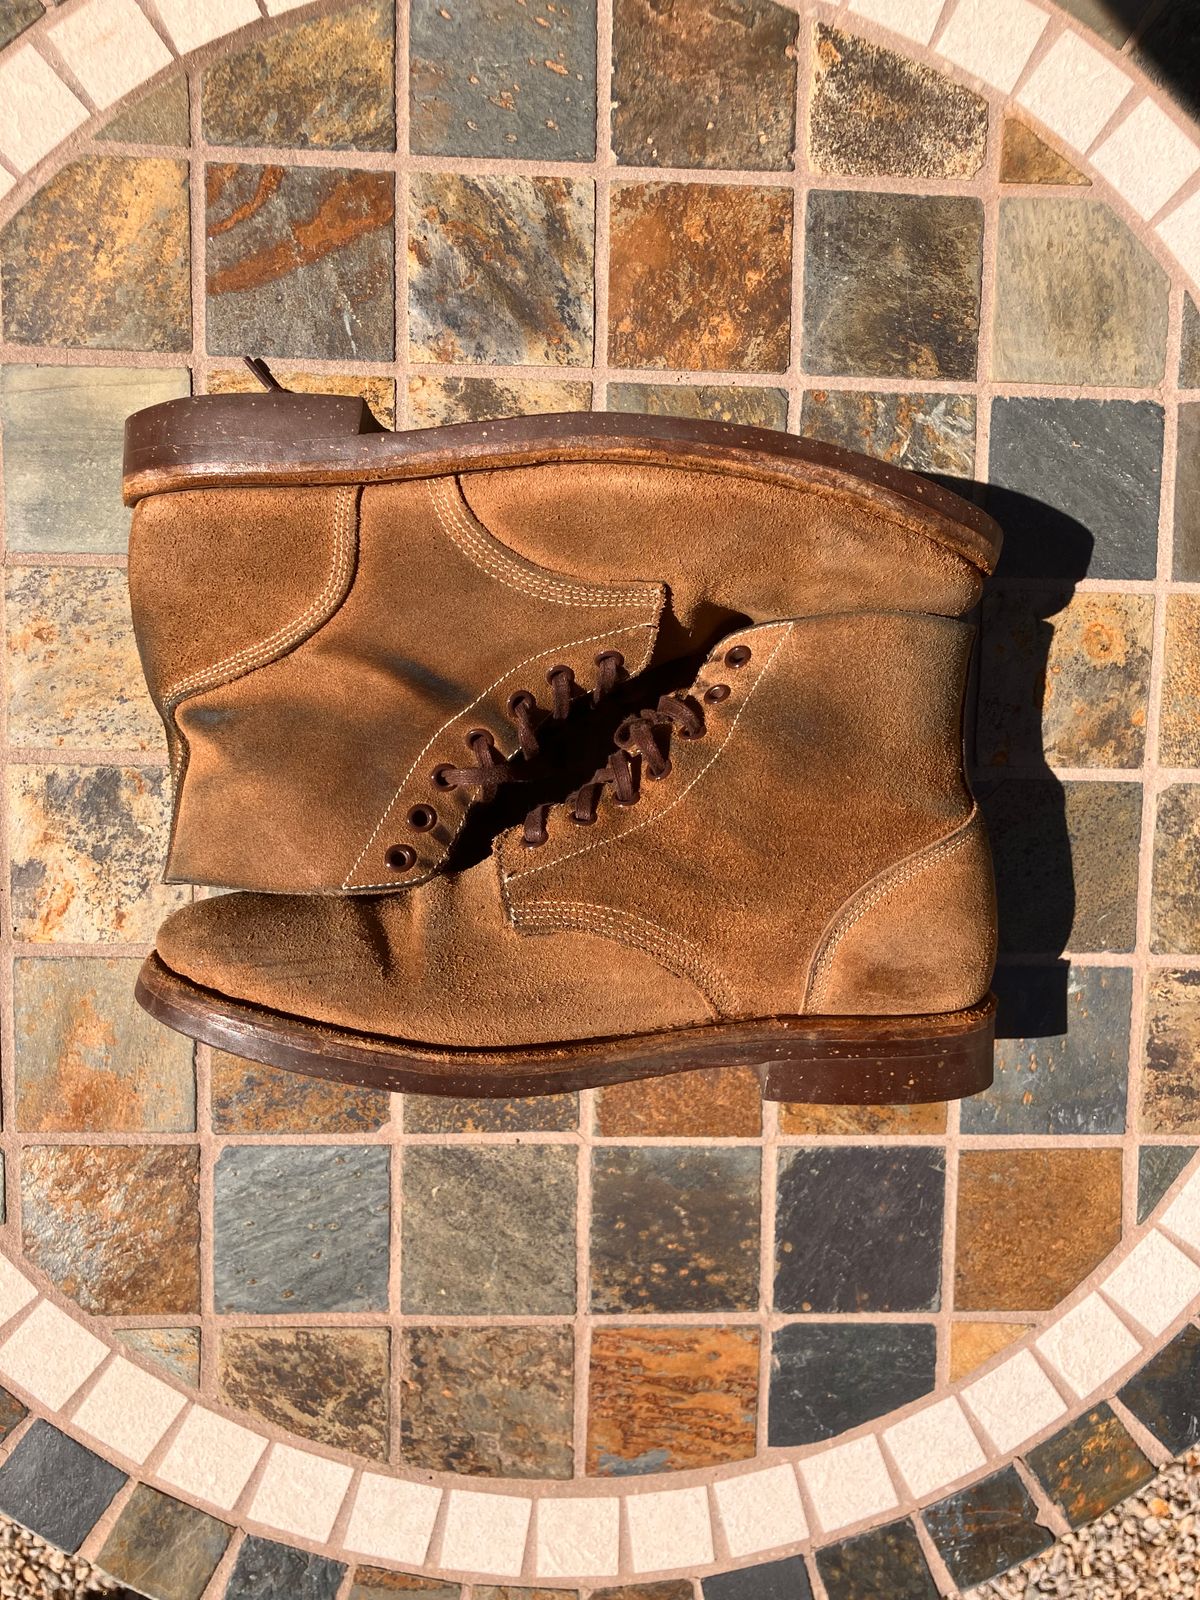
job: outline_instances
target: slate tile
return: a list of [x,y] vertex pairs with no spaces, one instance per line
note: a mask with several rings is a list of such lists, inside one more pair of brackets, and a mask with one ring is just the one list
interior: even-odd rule
[[695,1592],[690,1580],[676,1580],[658,1583],[645,1583],[593,1591],[587,1600],[694,1600]]
[[1159,732],[1158,760],[1165,766],[1199,768],[1200,764],[1200,596],[1176,593],[1166,596],[1167,625]]
[[575,1311],[576,1287],[575,1217],[577,1153],[567,1146],[512,1146],[413,1147],[406,1152],[403,1179],[402,1246],[402,1301],[405,1312],[462,1315],[570,1315]]
[[[342,395],[364,399],[379,422],[386,428],[394,428],[396,420],[396,384],[391,378],[369,375],[295,369],[274,364],[272,371],[283,387],[293,392]],[[261,392],[261,384],[246,367],[236,368],[217,368],[210,370],[206,382],[206,393],[213,394]]]
[[957,1215],[955,1307],[963,1311],[1047,1311],[1053,1309],[1113,1250],[1121,1238],[1122,1194],[1121,1150],[1115,1148],[1026,1150],[1010,1149],[966,1149],[960,1155]]
[[1200,970],[1151,970],[1147,980],[1145,1057],[1141,1085],[1140,1127],[1144,1134],[1200,1134],[1200,1084],[1194,1067],[1200,1056]]
[[8,44],[33,23],[39,20],[44,14],[44,8],[39,0],[0,0],[0,48]]
[[1138,1181],[1137,1224],[1144,1223],[1196,1154],[1196,1145],[1143,1145],[1138,1152]]
[[1200,1329],[1188,1325],[1118,1391],[1118,1398],[1174,1456],[1181,1456],[1200,1442]]
[[718,421],[732,424],[786,430],[788,404],[787,391],[771,387],[716,384],[665,384],[613,383],[607,389],[607,410]]
[[596,1132],[605,1137],[760,1137],[762,1126],[762,1095],[755,1069],[734,1067],[680,1073],[643,1082],[616,1085],[601,1089],[596,1098]]
[[1183,321],[1179,386],[1184,389],[1200,389],[1200,309],[1191,294],[1184,293]]
[[939,1307],[946,1163],[942,1151],[928,1148],[817,1148],[787,1150],[780,1157],[776,1215],[775,1308],[785,1312],[845,1313],[932,1310]]
[[186,147],[190,142],[190,126],[188,84],[186,76],[180,71],[129,104],[121,103],[121,110],[94,136],[101,141],[116,141],[172,147]]
[[612,366],[662,369],[784,372],[789,364],[792,230],[791,194],[786,189],[692,183],[627,183],[613,187],[610,204],[609,354]]
[[597,1149],[593,1154],[590,1301],[593,1312],[706,1312],[755,1309],[759,1303],[760,1197],[760,1151],[744,1147],[691,1148],[645,1147]]
[[1000,181],[1004,184],[1050,184],[1090,187],[1090,180],[1058,151],[1024,123],[1013,117],[1006,117],[1003,126],[1000,171]]
[[979,1369],[994,1356],[1014,1343],[1032,1330],[1032,1325],[1010,1322],[998,1323],[955,1320],[951,1327],[949,1381],[953,1383]]
[[814,27],[813,74],[809,106],[809,159],[814,171],[836,175],[920,178],[970,178],[980,170],[986,153],[988,110],[985,99],[927,66],[857,36],[818,22]]
[[593,330],[594,185],[589,181],[549,176],[465,176],[449,173],[418,173],[411,176],[408,201],[409,349],[413,361],[579,366],[591,363]]
[[[67,367],[12,365],[0,369],[0,420],[4,435],[4,498],[8,547],[16,551],[125,553],[131,513],[121,504],[120,485],[124,418],[135,410],[189,395],[189,377],[186,369],[140,370],[89,366]],[[45,603],[68,613],[72,603],[85,608],[98,637],[92,647],[103,650],[97,665],[107,662],[112,688],[137,707],[138,732],[152,728],[139,669],[133,669],[127,643],[122,645],[115,619],[128,620],[128,600],[122,614],[105,586],[124,579],[124,574],[62,572],[56,589],[44,580]],[[72,721],[95,703],[96,690],[85,688],[80,672],[62,689]],[[44,644],[43,668],[49,673],[58,667],[53,637]],[[151,733],[148,741],[156,746],[161,734]],[[41,720],[56,713],[42,706]],[[26,596],[31,605],[37,598],[36,590]]]
[[612,141],[617,162],[622,165],[755,170],[790,169],[795,139],[797,20],[794,14],[768,0],[749,0],[733,8],[713,0],[681,0],[667,8],[649,0],[615,0],[613,20]]
[[145,1357],[160,1366],[171,1376],[192,1387],[198,1387],[200,1364],[200,1333],[198,1328],[165,1328],[113,1329],[114,1338],[136,1355]]
[[431,0],[416,0],[411,8],[409,88],[410,148],[416,155],[463,156],[534,160],[591,160],[595,153],[596,115],[596,16],[594,0],[536,0],[532,5],[510,6],[499,0],[466,0],[450,9]]
[[924,1510],[923,1519],[954,1580],[965,1590],[987,1581],[1051,1547],[1055,1535],[1037,1522],[1038,1509],[1015,1470],[1009,1467],[970,1486]]
[[188,169],[182,161],[97,154],[71,162],[48,180],[0,231],[0,275],[4,336],[15,343],[147,351],[185,351],[191,344]]
[[1051,1000],[1045,989],[1062,983],[1058,970],[1023,967],[999,967],[993,986],[1003,1009],[1006,1036],[997,1040],[995,1051],[996,1076],[991,1087],[961,1104],[961,1131],[972,1134],[1041,1134],[1062,1136],[1123,1133],[1125,1128],[1133,973],[1125,967],[1071,967],[1066,984],[1067,1032],[1038,1032]]
[[578,1600],[578,1591],[539,1588],[533,1589],[505,1585],[501,1586],[474,1585],[472,1591],[472,1600]]
[[1079,1527],[1096,1519],[1155,1477],[1155,1467],[1141,1451],[1108,1405],[1101,1405],[1082,1416],[1027,1453],[1026,1461],[1048,1492],[1064,1512],[1072,1527]]
[[136,1003],[133,992],[138,964],[126,960],[34,959],[14,963],[14,1055],[16,1124],[23,1132],[186,1132],[195,1128],[195,1090],[192,1041],[158,1026]]
[[576,1094],[558,1094],[509,1100],[460,1100],[437,1096],[406,1096],[404,1100],[404,1126],[407,1133],[466,1135],[486,1133],[547,1132],[571,1132],[579,1127],[579,1102]]
[[463,1327],[441,1326],[430,1328],[406,1328],[401,1335],[402,1391],[400,1406],[400,1448],[403,1464],[425,1470],[514,1478],[571,1478],[573,1469],[574,1339],[571,1327]]
[[103,1315],[187,1314],[199,1311],[199,1178],[197,1149],[187,1146],[70,1146],[26,1146],[21,1168],[22,1238],[25,1256],[86,1311]]
[[1156,572],[1163,433],[1163,409],[1150,401],[1025,397],[1003,397],[992,401],[988,509],[1006,532],[1000,563],[1000,575],[1074,580],[1083,576],[1111,579],[1153,579]]
[[308,1077],[214,1051],[210,1068],[212,1129],[218,1134],[259,1133],[350,1134],[375,1132],[388,1124],[392,1098],[384,1092]]
[[242,1544],[222,1600],[275,1600],[282,1595],[289,1600],[335,1600],[346,1570],[345,1565],[315,1554],[252,1535]]
[[1178,445],[1174,510],[1174,537],[1173,576],[1178,581],[1200,581],[1200,402],[1190,402],[1178,408]]
[[591,1336],[586,1473],[610,1478],[690,1469],[753,1457],[755,1453],[759,1371],[759,1330],[708,1326],[597,1327]]
[[168,887],[158,882],[167,838],[169,807],[169,775],[166,768],[41,766],[13,767],[9,775],[13,933],[18,939],[34,941],[149,942],[166,915],[192,898],[188,887]]
[[64,1551],[75,1552],[126,1480],[126,1475],[41,1419],[36,1419],[0,1469],[0,1511]]
[[977,759],[986,766],[1137,768],[1143,762],[1155,607],[1152,596],[1049,589],[1001,589],[986,596],[983,605],[979,703],[976,720]]
[[361,0],[325,16],[307,17],[279,32],[256,38],[251,46],[222,56],[204,71],[202,81],[202,119],[205,139],[212,145],[389,151],[395,148],[394,60],[394,14],[392,4],[372,0]]
[[220,1335],[217,1369],[220,1394],[229,1404],[302,1437],[374,1459],[386,1459],[388,1452],[389,1384],[389,1339],[387,1330],[378,1328],[224,1329]]
[[439,377],[417,374],[408,379],[408,420],[411,427],[431,427],[468,421],[490,420],[497,417],[585,411],[591,408],[592,385],[586,382],[523,380],[487,377]]
[[217,1312],[293,1313],[387,1309],[388,1300],[389,1242],[389,1153],[386,1148],[358,1146],[263,1146],[228,1146],[219,1154],[215,1171],[214,1220],[214,1296]]
[[792,1557],[780,1561],[765,1563],[735,1571],[709,1576],[702,1584],[702,1600],[811,1600],[812,1592],[803,1557]]
[[779,1130],[784,1135],[811,1136],[849,1136],[864,1135],[883,1140],[896,1136],[932,1136],[946,1133],[947,1109],[945,1103],[931,1102],[904,1106],[830,1106],[793,1103],[780,1105]]
[[233,1531],[229,1526],[193,1507],[161,1493],[145,1484],[138,1484],[120,1514],[97,1558],[99,1566],[112,1577],[160,1600],[199,1600],[227,1547]]
[[343,168],[209,164],[206,173],[207,239],[207,346],[210,354],[275,356],[388,361],[394,356],[394,195],[392,174]]
[[803,369],[812,374],[960,379],[973,379],[976,370],[984,213],[980,202],[968,196],[880,195],[857,191],[812,191],[807,198]]
[[825,1324],[807,1321],[784,1326],[773,1334],[769,1408],[769,1444],[772,1448],[801,1445],[833,1437],[929,1393],[935,1384],[937,1333],[932,1323],[893,1324],[870,1322]]
[[1200,953],[1200,784],[1176,784],[1165,789],[1159,794],[1155,837],[1151,947],[1156,953]]
[[1009,198],[1001,200],[991,375],[999,381],[1064,385],[1151,387],[1162,380],[1165,368],[1169,282],[1166,272],[1126,225],[1105,203],[1084,196]]
[[939,1589],[932,1577],[913,1524],[908,1521],[899,1521],[817,1551],[816,1560],[829,1600],[869,1600],[873,1596],[886,1594],[889,1600],[939,1600]]
[[1133,950],[1136,918],[1137,871],[1142,802],[1140,783],[1022,779],[981,780],[975,787],[988,827],[996,873],[1001,951],[1025,954],[1098,951],[1124,952]]
[[975,399],[964,395],[889,394],[812,388],[803,395],[801,418],[802,435],[863,453],[916,472],[966,479],[974,476],[976,415]]
[[347,1600],[389,1600],[393,1595],[401,1594],[408,1600],[460,1600],[463,1592],[460,1585],[444,1582],[434,1578],[403,1574],[361,1565],[355,1569],[354,1578]]
[[0,1439],[5,1439],[28,1414],[27,1408],[14,1396],[5,1389],[0,1388]]

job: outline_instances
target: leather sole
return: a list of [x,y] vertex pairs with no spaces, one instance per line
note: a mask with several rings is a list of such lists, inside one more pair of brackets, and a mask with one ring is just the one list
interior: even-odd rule
[[716,1023],[678,1030],[502,1049],[436,1047],[323,1024],[230,999],[177,975],[153,953],[141,967],[135,998],[148,1013],[172,1029],[245,1059],[353,1085],[398,1092],[461,1098],[514,1098],[571,1091],[715,1066],[750,1065],[758,1070],[764,1099],[827,1104],[899,1104],[957,1099],[983,1091],[992,1083],[995,999],[990,995],[973,1007],[951,1013],[886,1017],[784,1017]]

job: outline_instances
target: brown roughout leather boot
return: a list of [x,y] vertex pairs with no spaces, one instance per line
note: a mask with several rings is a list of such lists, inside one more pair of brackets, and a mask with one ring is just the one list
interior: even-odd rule
[[[622,711],[688,682],[705,651],[733,626],[870,608],[959,616],[971,609],[999,550],[999,531],[983,512],[936,485],[861,456],[764,430],[612,413],[535,417],[403,433],[382,432],[361,400],[274,392],[178,400],[138,413],[127,422],[124,492],[134,510],[128,570],[134,621],[148,684],[166,727],[175,787],[167,879],[277,892],[334,893],[410,887],[486,853],[487,836],[548,792],[561,796],[600,762]],[[565,783],[545,787],[569,747],[587,754]],[[477,801],[492,801],[487,829],[465,827]],[[555,727],[578,708],[568,740]],[[624,681],[653,669],[645,688]]]
[[337,897],[234,894],[194,903],[167,920],[139,980],[139,1001],[168,1025],[246,1058],[359,1084],[420,1093],[513,1096],[569,1090],[708,1065],[755,1064],[770,1099],[908,1102],[973,1094],[991,1082],[995,903],[989,845],[962,768],[961,715],[973,628],[959,619],[867,608],[777,621],[732,631],[709,656],[687,692],[662,695],[654,709],[628,719],[609,761],[563,805],[535,805],[522,826],[498,836],[491,859],[401,893]]

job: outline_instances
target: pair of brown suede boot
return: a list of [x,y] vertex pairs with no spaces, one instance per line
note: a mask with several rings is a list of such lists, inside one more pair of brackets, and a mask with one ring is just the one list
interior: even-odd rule
[[513,1096],[569,1090],[704,1066],[753,1064],[774,1100],[905,1102],[970,1094],[991,1082],[995,905],[988,841],[963,770],[961,724],[974,606],[999,551],[999,530],[980,510],[930,482],[843,451],[756,429],[604,414],[516,419],[408,433],[382,432],[359,400],[271,393],[175,401],[135,415],[127,425],[125,496],[135,506],[128,568],[134,620],[148,684],[166,727],[175,790],[167,879],[253,891],[201,899],[168,919],[138,981],[141,1004],[174,1028],[245,1057],[358,1084],[440,1095]]

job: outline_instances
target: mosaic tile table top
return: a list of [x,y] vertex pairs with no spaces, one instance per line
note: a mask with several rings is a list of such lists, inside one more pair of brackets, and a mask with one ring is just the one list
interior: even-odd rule
[[[856,1600],[968,1591],[1117,1502],[1200,1430],[1200,795],[1200,148],[1194,128],[1200,25],[1188,4],[1067,0],[736,0],[422,0],[297,7],[292,0],[0,0],[0,395],[7,649],[2,1094],[7,1219],[0,1242],[0,1508],[153,1597],[477,1600]],[[163,752],[128,628],[117,468],[124,415],[171,396],[244,388],[243,351],[272,357],[286,384],[364,394],[384,422],[409,425],[595,405],[793,428],[938,476],[985,500],[1007,529],[1003,564],[982,611],[972,755],[995,846],[1001,903],[1003,1031],[994,1090],[966,1104],[891,1111],[761,1106],[754,1077],[738,1071],[524,1103],[461,1105],[334,1089],[200,1049],[150,1023],[132,1004],[132,974],[159,920],[189,892],[158,883],[168,793]]]

